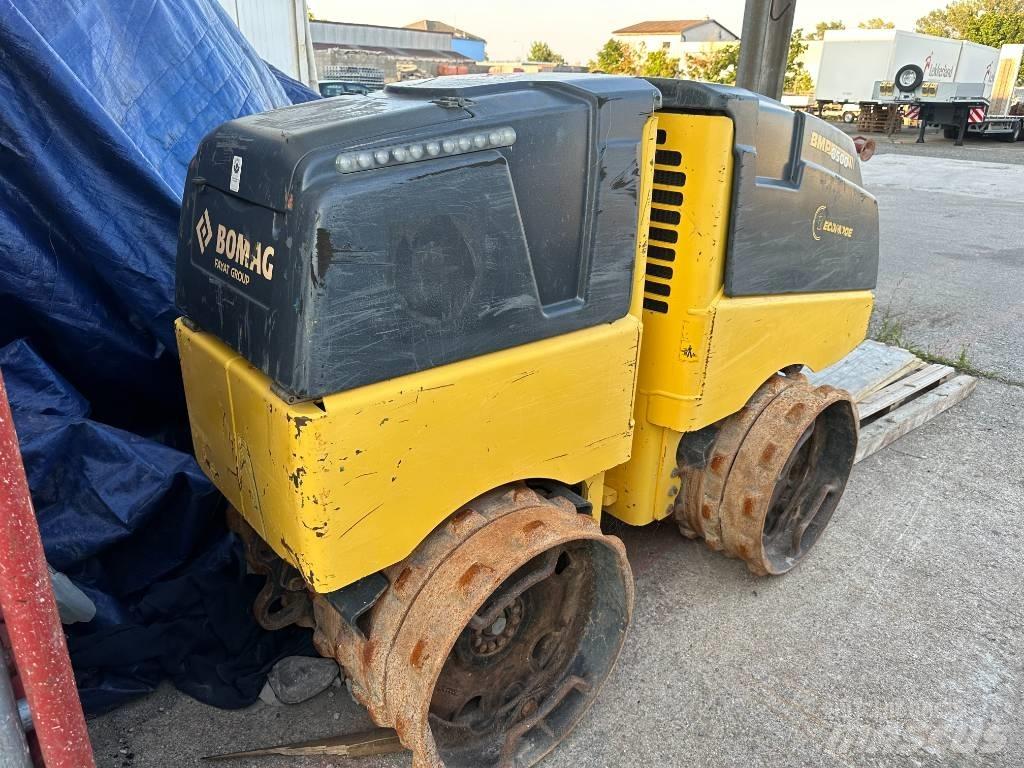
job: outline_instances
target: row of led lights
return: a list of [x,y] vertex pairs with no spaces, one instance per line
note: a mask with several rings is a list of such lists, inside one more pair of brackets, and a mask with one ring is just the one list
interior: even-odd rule
[[357,152],[339,154],[335,160],[336,169],[342,173],[356,172],[373,168],[407,163],[444,156],[462,154],[487,149],[512,145],[516,139],[516,132],[511,126],[489,130],[462,134],[430,140],[424,142],[408,143]]

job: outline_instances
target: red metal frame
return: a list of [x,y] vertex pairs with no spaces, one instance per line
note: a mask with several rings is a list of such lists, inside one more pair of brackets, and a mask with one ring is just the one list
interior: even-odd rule
[[0,375],[0,602],[15,662],[32,714],[41,756],[46,768],[94,768],[95,763],[58,613],[4,385]]

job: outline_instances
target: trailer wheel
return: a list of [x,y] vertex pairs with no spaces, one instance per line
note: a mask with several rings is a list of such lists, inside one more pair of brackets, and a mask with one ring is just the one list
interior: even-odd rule
[[949,139],[956,139],[958,132],[957,127],[953,126],[943,126],[943,134],[944,138]]
[[898,70],[894,79],[896,87],[901,91],[906,92],[911,92],[917,89],[923,83],[924,73],[922,68],[914,64],[906,64]]
[[842,121],[847,124],[853,123],[855,119],[855,114],[851,111],[844,111],[842,114]]

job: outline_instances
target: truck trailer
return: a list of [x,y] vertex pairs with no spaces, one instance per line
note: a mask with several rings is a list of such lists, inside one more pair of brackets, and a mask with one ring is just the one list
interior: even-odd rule
[[881,81],[894,81],[898,69],[909,64],[918,65],[928,82],[949,83],[962,81],[962,76],[972,78],[967,82],[973,82],[979,70],[983,75],[987,67],[993,74],[998,53],[996,49],[969,43],[969,52],[965,57],[963,41],[899,30],[830,30],[825,33],[814,97],[820,104],[835,103],[876,103],[875,83]]
[[[928,124],[941,127],[946,138],[953,138],[959,147],[967,133],[996,137],[1004,141],[1013,142],[1024,138],[1024,118],[1018,105],[1012,104],[1015,83],[1019,71],[1024,44],[1003,45],[995,66],[989,65],[982,73],[977,54],[969,76],[978,77],[976,81],[965,80],[949,83],[928,81],[923,70],[913,63],[899,68],[893,81],[881,81],[875,84],[876,100],[902,106],[907,117],[920,121],[917,142],[922,144]],[[970,60],[968,45],[979,48],[976,44],[964,43],[964,59]]]
[[365,96],[344,96],[229,121],[201,142],[186,181],[177,258],[178,341],[196,456],[230,504],[252,566],[268,578],[255,608],[261,624],[312,626],[318,652],[337,660],[376,724],[394,728],[418,767],[532,766],[565,737],[596,698],[621,649],[633,609],[634,583],[623,543],[600,529],[604,515],[638,526],[662,520],[763,575],[785,574],[806,556],[833,516],[853,465],[858,433],[857,408],[848,392],[808,382],[802,367],[819,370],[846,356],[866,335],[878,265],[878,205],[863,185],[852,139],[814,117],[741,89],[686,81],[568,74],[446,77],[395,84]]

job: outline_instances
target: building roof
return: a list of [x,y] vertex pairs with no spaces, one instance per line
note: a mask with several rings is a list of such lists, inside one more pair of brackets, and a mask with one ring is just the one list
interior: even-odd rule
[[469,64],[476,63],[473,59],[455,51],[447,50],[388,47],[380,46],[313,42],[314,50],[325,50],[336,49],[389,56],[395,58],[423,59],[434,60],[443,60]]
[[443,32],[450,33],[456,38],[471,40],[481,42],[486,42],[486,40],[480,37],[461,29],[440,21],[423,19],[406,25],[404,28],[435,32]]
[[616,30],[611,34],[679,34],[689,29],[708,23],[720,24],[712,19],[704,18],[705,19],[645,21]]
[[[334,25],[348,27],[361,27],[370,29],[391,30],[402,30],[414,28],[410,26],[401,27],[353,22],[343,21],[338,21],[316,18],[310,20],[310,24],[321,24]],[[418,31],[435,31],[442,32],[442,30],[427,30],[421,27]]]

